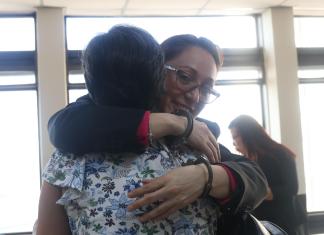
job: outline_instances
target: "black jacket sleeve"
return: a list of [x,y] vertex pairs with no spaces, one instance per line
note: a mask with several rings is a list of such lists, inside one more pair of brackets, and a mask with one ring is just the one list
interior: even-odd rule
[[[243,213],[247,211],[251,211],[255,208],[262,202],[266,195],[267,191],[267,182],[266,177],[261,169],[258,164],[240,155],[232,154],[226,147],[221,144],[219,144],[221,156],[221,160],[222,164],[229,168],[237,181],[237,187],[235,191],[231,195],[230,200],[226,203],[221,205],[221,209],[223,213],[228,215],[239,214]],[[206,120],[200,118],[199,121],[205,122],[216,138],[220,135],[220,129],[217,123]]]
[[123,108],[108,106],[99,106],[94,103],[88,95],[85,95],[56,113],[51,117],[48,123],[48,128],[50,140],[56,148],[63,152],[70,152],[78,154],[100,151],[119,152],[127,150],[137,152],[141,151],[145,148],[138,142],[136,134],[138,126],[142,120],[145,110],[132,109],[128,108]]
[[195,119],[201,122],[204,122],[208,127],[209,129],[215,137],[217,140],[220,134],[220,128],[216,122],[212,122],[208,120],[201,118],[200,119],[199,117]]
[[265,176],[263,172],[259,166],[254,162],[242,156],[233,154],[229,152],[229,150],[224,150],[223,151],[221,147],[222,164],[228,167],[234,175],[237,182],[237,188],[234,193],[233,193],[229,202],[222,206],[223,213],[227,213],[232,214],[244,212],[251,211],[257,207],[261,203],[265,197],[267,192],[267,181]]

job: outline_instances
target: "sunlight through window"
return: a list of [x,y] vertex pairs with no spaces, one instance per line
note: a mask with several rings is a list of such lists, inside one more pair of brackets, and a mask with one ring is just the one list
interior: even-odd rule
[[[75,17],[67,18],[66,22],[67,32],[67,44],[69,50],[83,50],[91,38],[92,38],[99,33],[105,32],[115,24],[131,24],[145,29],[149,32],[160,42],[173,35],[190,33],[199,36],[204,36],[210,39],[223,48],[253,48],[257,47],[256,34],[256,27],[255,18],[251,16],[229,16],[227,17],[130,17],[126,18],[114,17],[94,17],[90,18],[84,17]],[[204,25],[208,25],[213,27],[201,27]]]

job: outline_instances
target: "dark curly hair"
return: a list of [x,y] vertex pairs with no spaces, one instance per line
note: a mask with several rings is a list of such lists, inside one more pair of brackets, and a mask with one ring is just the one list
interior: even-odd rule
[[156,40],[146,31],[137,27],[126,25],[117,25],[112,28],[106,33],[96,36],[91,40],[83,53],[82,62],[86,84],[89,94],[95,103],[102,105],[109,105],[145,109],[150,109],[155,101],[157,93],[157,84],[161,83],[164,74],[162,74],[164,61],[160,46]]
[[197,37],[193,35],[189,34],[182,34],[180,35],[176,35],[169,38],[164,41],[161,45],[162,50],[164,54],[165,60],[166,61],[170,60],[174,58],[179,55],[188,48],[193,46],[201,48],[208,52],[213,58],[218,69],[222,66],[223,62],[223,54],[218,46],[208,39],[203,37]]

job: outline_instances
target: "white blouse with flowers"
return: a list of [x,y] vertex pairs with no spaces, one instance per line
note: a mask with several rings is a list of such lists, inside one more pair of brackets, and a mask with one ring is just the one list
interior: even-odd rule
[[127,206],[135,200],[127,197],[127,193],[142,185],[142,179],[149,179],[164,175],[173,168],[180,167],[190,160],[195,160],[194,153],[187,149],[180,151],[168,151],[165,146],[159,145],[159,147],[149,148],[144,154],[124,153],[120,154],[100,153],[95,153],[79,156],[72,154],[54,153],[43,173],[43,179],[53,185],[62,187],[63,195],[57,202],[65,207],[67,213],[72,234],[113,234],[124,235],[146,234],[150,235],[159,234],[216,234],[217,224],[218,207],[212,199],[200,199],[170,216],[166,219],[160,221],[141,223],[137,217],[157,206],[157,203],[131,212],[127,212]]

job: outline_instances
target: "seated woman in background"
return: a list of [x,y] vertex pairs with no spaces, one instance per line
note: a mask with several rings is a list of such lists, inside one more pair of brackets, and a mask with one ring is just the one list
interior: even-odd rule
[[267,178],[269,186],[268,193],[266,199],[255,209],[253,213],[258,219],[271,221],[283,228],[289,235],[295,235],[298,224],[297,224],[294,205],[294,201],[298,191],[298,183],[295,160],[295,154],[287,147],[275,141],[268,135],[263,127],[252,117],[245,115],[241,115],[236,118],[229,124],[229,128],[232,134],[233,144],[238,152],[242,153],[246,157],[258,163],[265,174]]

